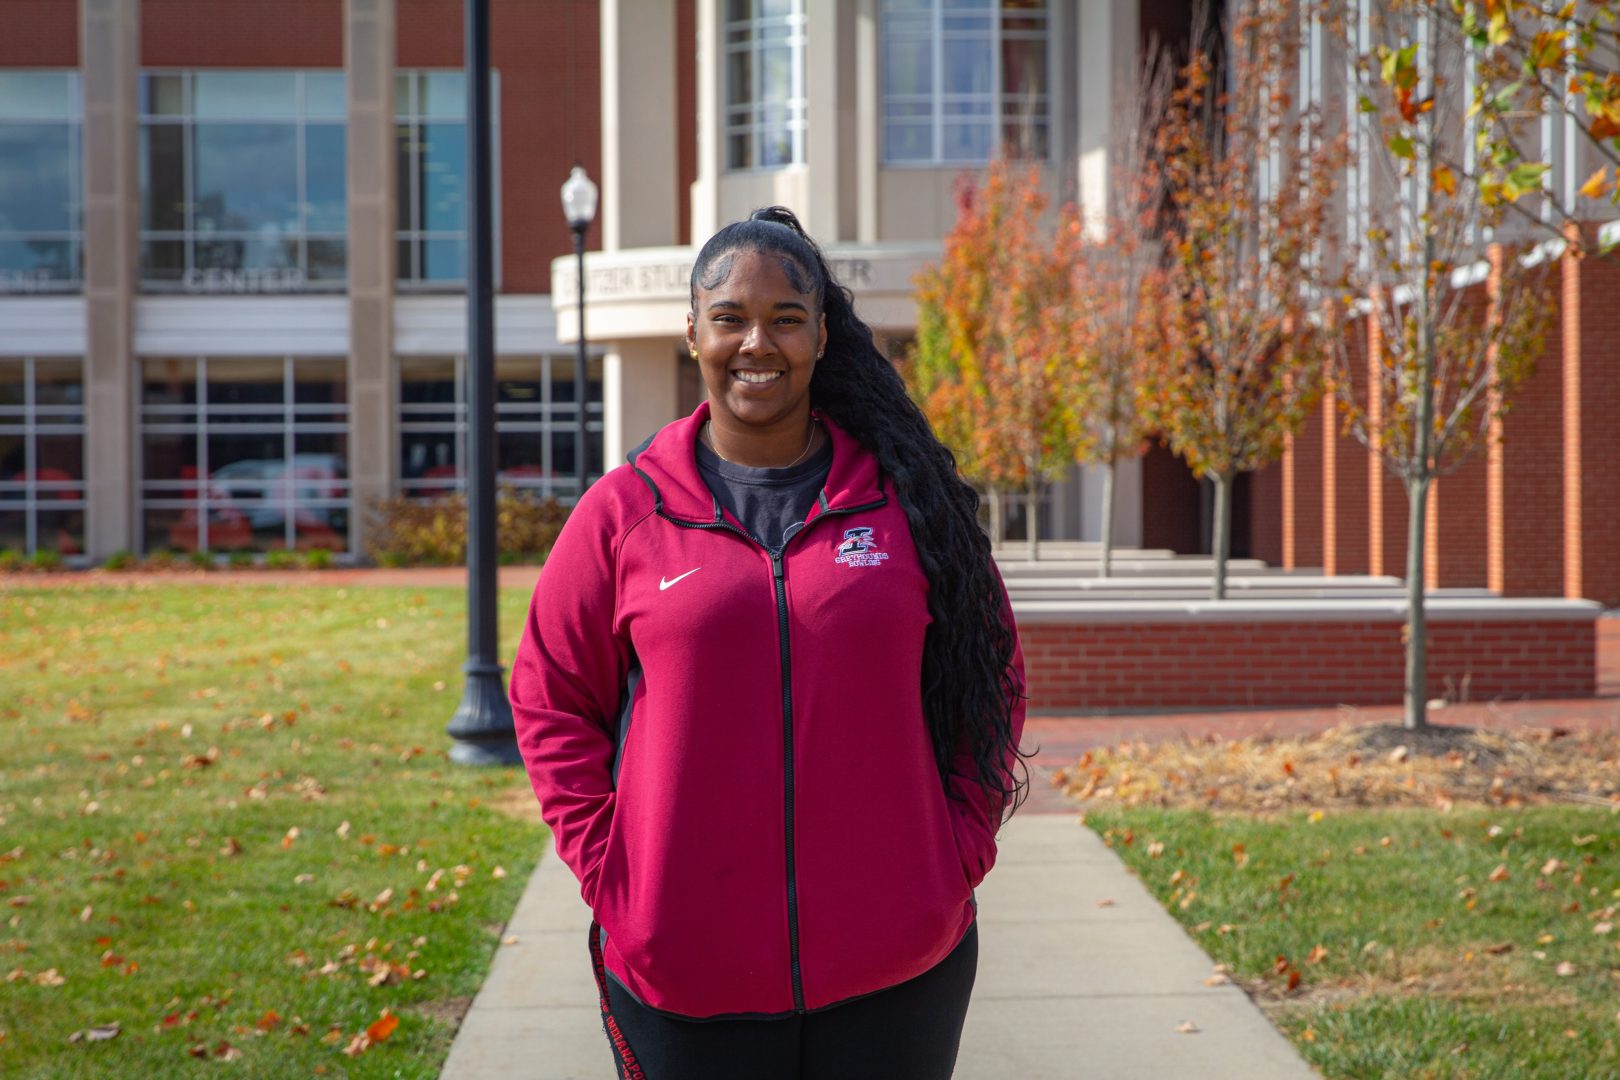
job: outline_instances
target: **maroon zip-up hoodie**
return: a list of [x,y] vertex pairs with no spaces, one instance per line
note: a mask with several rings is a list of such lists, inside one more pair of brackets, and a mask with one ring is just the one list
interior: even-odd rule
[[928,970],[955,946],[974,919],[971,891],[992,867],[1000,808],[982,795],[968,757],[958,758],[945,790],[935,765],[919,693],[928,591],[902,508],[880,477],[875,457],[823,415],[834,448],[830,476],[806,523],[775,555],[754,541],[716,501],[699,474],[693,444],[709,410],[707,405],[662,429],[645,448],[592,487],[574,509],[543,569],[512,670],[510,692],[520,750],[558,854],[579,878],[585,900],[606,933],[605,967],[646,1006],[683,1016],[774,1015],[820,1008],[894,985]]

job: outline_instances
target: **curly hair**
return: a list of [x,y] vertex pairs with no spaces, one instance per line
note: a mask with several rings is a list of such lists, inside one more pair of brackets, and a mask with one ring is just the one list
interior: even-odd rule
[[925,637],[921,683],[923,707],[941,779],[949,776],[952,759],[965,750],[973,759],[979,788],[1010,814],[1028,793],[1028,775],[1012,730],[1012,714],[1023,689],[1012,670],[1015,635],[1003,588],[992,562],[988,537],[978,524],[978,493],[959,475],[953,453],[936,437],[892,364],[877,350],[871,329],[857,316],[850,291],[835,280],[821,252],[789,209],[772,205],[717,231],[700,250],[691,272],[693,310],[698,288],[713,288],[725,280],[737,252],[752,251],[778,257],[794,288],[816,297],[827,326],[826,352],[816,363],[809,400],[876,456],[903,509],[929,585],[928,606],[932,620]]

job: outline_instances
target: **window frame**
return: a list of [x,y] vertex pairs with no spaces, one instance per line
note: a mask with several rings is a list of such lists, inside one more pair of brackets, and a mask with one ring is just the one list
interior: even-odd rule
[[71,276],[62,280],[37,276],[25,277],[22,272],[0,271],[0,295],[82,294],[84,287],[84,106],[82,73],[75,69],[49,68],[16,68],[6,70],[4,74],[60,76],[67,82],[71,101],[68,118],[40,113],[32,115],[0,116],[0,126],[59,124],[68,127],[68,202],[71,227],[67,230],[0,230],[0,241],[26,242],[30,240],[65,241],[69,244]]
[[[895,170],[982,167],[1002,155],[1008,118],[1008,101],[1003,63],[1003,44],[1009,40],[1034,40],[1034,31],[1018,31],[1011,38],[1005,24],[1009,19],[1039,16],[1045,25],[1040,33],[1045,52],[1045,82],[1035,125],[1044,128],[1045,152],[1022,159],[1043,163],[1053,162],[1057,144],[1054,131],[1058,53],[1054,26],[1057,21],[1052,0],[1045,0],[1039,10],[1007,8],[998,0],[989,8],[990,28],[991,90],[988,95],[947,93],[943,88],[944,55],[947,39],[964,40],[978,35],[959,30],[947,31],[944,24],[946,16],[943,0],[927,0],[928,34],[903,34],[902,39],[929,42],[932,88],[925,94],[891,94],[884,88],[886,43],[892,36],[887,24],[890,12],[886,0],[878,0],[878,131],[881,168]],[[986,96],[991,100],[987,120],[993,127],[994,141],[987,157],[949,157],[943,153],[949,105]],[[892,158],[889,138],[890,104],[928,105],[932,152],[928,158]],[[923,12],[898,11],[894,14],[917,16]]]
[[[426,500],[467,490],[468,403],[466,399],[467,371],[465,354],[398,357],[394,365],[398,406],[398,475],[394,478],[397,490],[409,498]],[[539,364],[539,398],[533,403],[496,402],[496,447],[502,434],[528,434],[540,439],[543,474],[539,477],[498,478],[498,484],[572,505],[579,496],[573,489],[573,472],[560,477],[552,465],[552,436],[573,433],[577,427],[577,403],[555,400],[553,370],[560,365],[573,374],[576,358],[554,354],[505,356],[501,360]],[[404,475],[406,438],[413,434],[451,434],[455,445],[455,476],[435,479],[408,478]],[[411,361],[440,361],[452,361],[453,400],[446,402],[409,402],[404,399],[405,367]],[[597,435],[596,446],[600,447],[605,436],[603,400],[605,393],[602,357],[590,356],[585,396],[587,435]],[[594,454],[587,438],[587,483],[600,479],[604,471],[601,450]],[[590,382],[603,389],[596,397],[590,396]]]
[[[736,21],[721,15],[721,99],[720,106],[722,149],[727,173],[768,172],[805,165],[807,136],[806,47],[808,31],[804,0],[788,0],[791,10],[785,15],[762,15],[758,7],[760,0],[750,0],[750,16]],[[768,27],[783,27],[790,60],[790,95],[783,103],[767,102],[763,98],[764,70],[762,55],[767,48],[782,47],[777,41],[767,41],[761,32]],[[764,119],[766,109],[783,108],[786,112],[785,128],[791,148],[788,162],[763,164],[763,147],[778,128]],[[732,56],[743,53],[750,55],[750,84],[745,102],[732,104],[731,88]],[[734,137],[746,136],[753,164],[736,164],[731,157]],[[733,34],[745,35],[733,41]]]
[[[137,292],[156,295],[267,294],[342,294],[348,287],[347,177],[349,168],[346,146],[348,117],[310,116],[307,80],[311,76],[348,78],[343,68],[251,69],[250,74],[288,74],[294,78],[294,112],[291,117],[251,116],[197,116],[195,82],[197,75],[240,73],[249,69],[175,68],[141,68],[137,107],[138,199],[140,203],[137,244]],[[263,123],[290,124],[294,129],[296,200],[299,228],[285,237],[295,243],[297,276],[276,287],[207,289],[188,284],[194,274],[208,273],[197,265],[197,245],[208,240],[252,239],[246,232],[198,230],[197,224],[197,152],[195,138],[200,122],[202,126]],[[336,127],[345,134],[345,229],[341,232],[309,229],[307,137],[309,127]],[[145,225],[146,202],[150,195],[150,128],[173,127],[181,131],[183,227],[177,230],[149,228]],[[145,255],[147,244],[180,242],[184,264],[177,282],[148,277]],[[310,276],[309,247],[311,242],[341,241],[344,253],[342,276],[316,280]],[[174,114],[146,112],[145,104],[153,96],[146,91],[147,80],[163,77],[181,78],[181,108]],[[288,273],[278,268],[267,272]]]
[[[236,550],[298,550],[298,512],[302,510],[340,510],[345,512],[344,546],[333,554],[352,553],[355,521],[351,460],[353,440],[346,357],[288,355],[236,356],[140,356],[136,468],[137,496],[137,547],[145,555],[148,510],[191,510],[196,514],[194,551],[216,551],[210,545],[210,511],[227,506],[240,507],[238,500],[214,498],[210,490],[209,437],[221,430],[244,435],[281,435],[284,469],[296,461],[298,435],[340,435],[344,443],[344,472],[330,482],[342,492],[337,496],[306,498],[298,496],[296,482],[285,483],[281,500],[264,499],[249,505],[249,509],[270,507],[282,510],[282,548],[261,549],[256,545]],[[279,362],[282,369],[282,402],[262,405],[211,404],[208,399],[209,364],[228,366],[245,362]],[[195,404],[154,404],[144,400],[145,364],[179,360],[194,363]],[[146,477],[147,435],[166,435],[195,439],[197,477],[154,479]],[[343,364],[345,393],[342,403],[297,402],[296,366],[302,361]],[[255,419],[237,423],[223,422],[234,416],[266,416],[279,412],[277,420]],[[189,486],[196,492],[189,500],[180,494]]]
[[[22,512],[25,520],[25,553],[30,555],[39,550],[38,516],[41,512],[78,511],[87,518],[87,475],[71,481],[42,481],[37,477],[39,436],[80,436],[81,474],[87,473],[89,464],[84,443],[87,429],[86,364],[82,356],[0,356],[7,364],[22,362],[24,395],[22,406],[0,406],[0,430],[21,436],[24,448],[23,480],[16,481],[0,476],[0,509],[7,513]],[[79,403],[75,405],[41,405],[38,401],[36,368],[39,362],[78,364]],[[79,552],[71,554],[63,553],[65,558],[78,558],[84,554],[88,524],[87,519],[79,538]],[[14,503],[3,497],[18,493],[22,499]],[[41,423],[42,416],[58,418],[52,422]]]
[[[421,194],[417,180],[420,170],[401,170],[395,181],[395,208],[390,220],[396,261],[393,286],[400,293],[464,292],[466,287],[466,276],[453,279],[426,279],[417,274],[409,276],[398,262],[397,253],[403,244],[424,244],[431,240],[461,240],[465,246],[470,230],[466,222],[459,232],[419,228],[399,229],[398,224],[398,201],[408,202],[408,218],[412,223],[423,222]],[[464,74],[460,68],[400,68],[395,71],[396,95],[393,122],[395,133],[395,159],[399,158],[400,128],[409,126],[413,146],[421,145],[420,130],[424,124],[458,123],[467,128],[465,98],[457,116],[433,116],[416,103],[422,99],[422,77],[431,74]],[[494,277],[493,288],[499,293],[502,284],[501,167],[500,79],[498,70],[491,68],[490,75],[492,264]],[[411,88],[403,97],[398,92],[400,84],[408,79]]]

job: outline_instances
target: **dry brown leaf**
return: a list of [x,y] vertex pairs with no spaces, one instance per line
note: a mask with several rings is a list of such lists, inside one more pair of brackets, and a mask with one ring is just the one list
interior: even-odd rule
[[1491,882],[1502,882],[1508,880],[1510,875],[1508,869],[1505,864],[1498,864],[1487,877]]
[[1174,1031],[1183,1034],[1193,1034],[1200,1033],[1201,1029],[1197,1026],[1195,1022],[1188,1020],[1177,1026]]

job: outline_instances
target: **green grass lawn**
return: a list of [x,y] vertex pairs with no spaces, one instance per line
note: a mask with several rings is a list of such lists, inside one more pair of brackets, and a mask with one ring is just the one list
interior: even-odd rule
[[1458,807],[1450,811],[1354,811],[1266,816],[1155,809],[1091,810],[1087,819],[1206,950],[1256,996],[1273,1019],[1326,1078],[1482,1078],[1568,1080],[1620,1077],[1620,871],[1620,828],[1609,810],[1562,807],[1487,809]]
[[[436,1077],[461,1009],[479,986],[503,925],[547,840],[520,770],[473,770],[448,763],[444,727],[459,700],[465,645],[463,590],[130,584],[119,588],[0,590],[0,979],[0,1076],[27,1077],[189,1076],[218,1065],[243,1076]],[[501,597],[504,660],[513,652],[527,594],[511,591]],[[397,1029],[357,1054],[354,1038],[384,1016],[397,1016]],[[111,1039],[72,1036],[117,1024]]]

